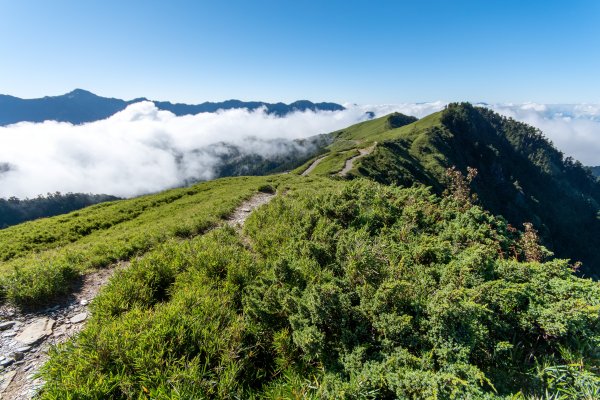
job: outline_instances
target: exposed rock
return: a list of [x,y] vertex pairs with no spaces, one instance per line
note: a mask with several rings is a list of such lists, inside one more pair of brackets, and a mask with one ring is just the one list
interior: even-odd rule
[[5,321],[7,322],[0,323],[0,330],[5,330],[10,328],[14,326],[16,322],[17,321]]
[[51,319],[47,318],[40,318],[35,320],[31,323],[20,333],[15,337],[15,340],[25,345],[32,345],[51,334],[55,321]]
[[0,361],[0,367],[7,367],[14,363],[15,360],[11,358],[5,358],[4,360]]
[[65,335],[67,332],[67,327],[64,325],[59,325],[54,331],[53,336],[55,337],[59,337]]
[[0,385],[0,394],[2,394],[8,387],[16,374],[16,371],[11,371],[6,373],[5,373],[2,378]]
[[31,349],[31,347],[29,346],[23,346],[16,349],[17,352],[26,353],[30,351]]
[[70,322],[74,324],[80,323],[84,321],[87,317],[87,312],[81,312],[70,318]]

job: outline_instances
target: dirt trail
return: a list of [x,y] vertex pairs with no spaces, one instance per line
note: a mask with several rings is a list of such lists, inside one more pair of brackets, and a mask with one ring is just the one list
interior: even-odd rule
[[317,158],[301,175],[302,176],[306,176],[312,172],[323,159],[327,157],[327,155]]
[[[85,275],[73,293],[57,301],[55,305],[40,311],[28,312],[6,305],[0,306],[0,400],[31,400],[45,383],[35,375],[47,359],[47,352],[50,346],[65,342],[82,329],[88,316],[88,305],[117,269],[128,267],[129,262],[120,262],[110,267]],[[249,199],[243,202],[224,223],[234,227],[241,227],[254,209],[269,202],[276,194],[259,192]]]
[[359,149],[359,155],[353,157],[347,160],[346,160],[344,168],[337,174],[340,176],[346,176],[351,169],[352,171],[352,169],[354,165],[354,161],[367,155],[371,153],[374,149],[377,144],[378,143],[374,143],[371,147],[364,149]]
[[245,221],[252,212],[253,211],[260,206],[269,202],[275,195],[274,193],[269,193],[259,192],[249,199],[243,202],[226,221],[227,224],[234,227],[243,225]]
[[121,262],[116,264],[111,268],[103,269],[84,276],[73,294],[58,300],[54,306],[35,312],[24,312],[11,306],[5,305],[0,308],[0,367],[3,373],[0,383],[0,399],[12,400],[31,399],[43,385],[43,381],[35,376],[41,366],[47,359],[47,352],[50,346],[65,342],[82,329],[88,316],[88,304],[98,293],[101,287],[107,283],[109,279],[116,270],[127,266],[130,262]]

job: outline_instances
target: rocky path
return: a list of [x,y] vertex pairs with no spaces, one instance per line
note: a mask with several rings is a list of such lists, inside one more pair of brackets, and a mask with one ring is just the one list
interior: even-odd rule
[[326,155],[316,159],[301,175],[302,176],[306,176],[310,174],[317,166],[323,159],[327,157],[327,155]]
[[267,193],[259,192],[247,200],[242,203],[226,221],[227,224],[234,227],[242,226],[252,211],[260,206],[269,202],[275,195],[274,193]]
[[112,275],[116,269],[126,267],[129,263],[122,262],[109,269],[104,269],[89,274],[83,277],[78,291],[60,300],[53,306],[37,312],[24,312],[11,306],[3,305],[0,310],[0,365],[3,374],[0,383],[0,399],[20,400],[32,398],[43,384],[42,380],[35,375],[47,358],[47,352],[50,346],[64,342],[81,330],[88,315],[87,306]]
[[[83,277],[78,289],[72,294],[60,300],[53,306],[37,312],[25,312],[8,305],[0,306],[0,400],[30,400],[43,385],[43,381],[35,375],[47,359],[48,349],[52,346],[66,341],[82,329],[88,316],[88,305],[117,269],[127,267],[130,262],[121,262],[111,267],[94,272]],[[275,195],[261,192],[243,202],[224,223],[240,228],[254,209],[269,202]]]
[[347,160],[346,160],[344,168],[337,174],[340,176],[346,176],[351,169],[352,171],[352,169],[354,165],[354,161],[367,155],[371,153],[375,147],[377,143],[376,143],[371,146],[371,147],[364,149],[359,149],[359,155],[353,157]]

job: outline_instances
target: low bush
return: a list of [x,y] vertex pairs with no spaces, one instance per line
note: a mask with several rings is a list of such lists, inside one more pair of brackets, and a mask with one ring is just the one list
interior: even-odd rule
[[242,234],[225,227],[186,242],[168,241],[119,274],[93,303],[92,319],[76,340],[53,349],[43,374],[47,384],[41,398],[358,398],[456,399],[560,398],[594,399],[599,390],[600,284],[574,275],[567,261],[528,262],[518,248],[522,234],[475,206],[466,207],[451,197],[442,200],[423,188],[397,189],[361,180],[352,182],[304,179],[287,182],[285,192],[249,216]]

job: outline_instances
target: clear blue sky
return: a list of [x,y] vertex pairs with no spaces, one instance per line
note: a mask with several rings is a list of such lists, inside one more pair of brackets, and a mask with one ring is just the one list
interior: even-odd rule
[[0,93],[26,97],[61,94],[79,86],[103,95],[125,98],[144,96],[154,99],[191,102],[237,98],[245,100],[288,101],[302,99],[365,103],[386,103],[448,100],[503,102],[600,102],[600,0],[533,1],[517,0],[391,1],[263,1],[214,1],[0,0]]

